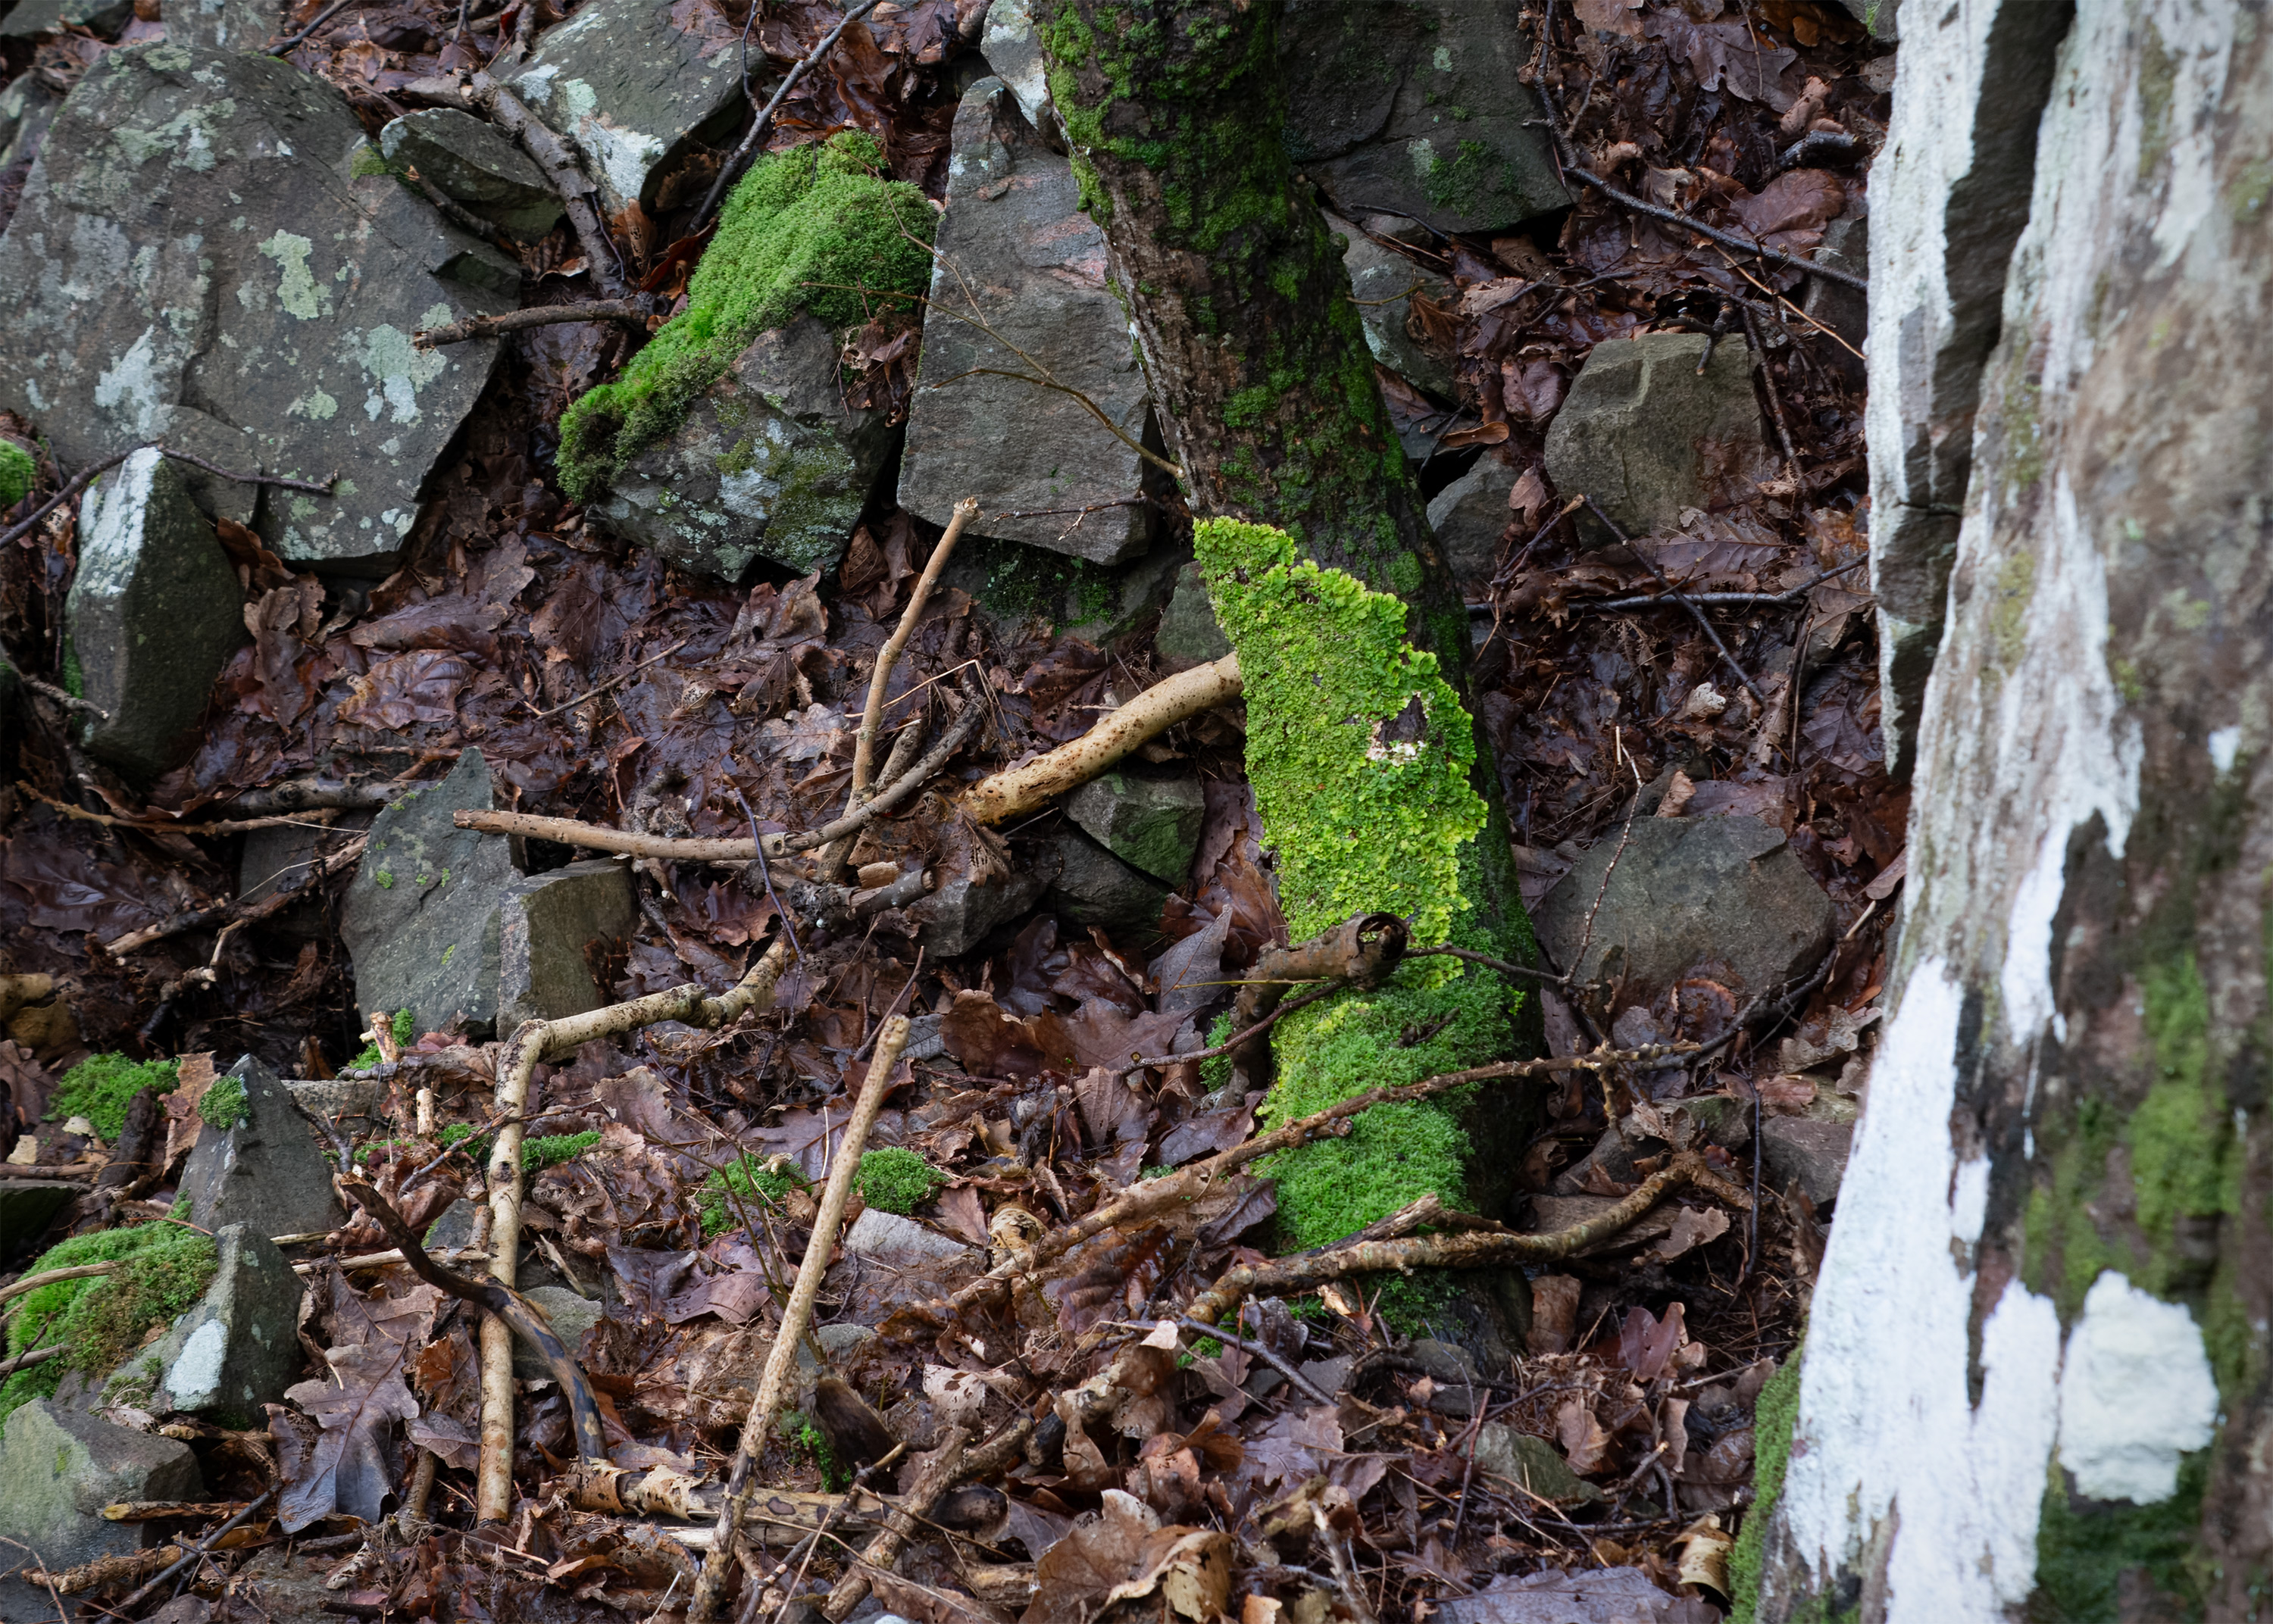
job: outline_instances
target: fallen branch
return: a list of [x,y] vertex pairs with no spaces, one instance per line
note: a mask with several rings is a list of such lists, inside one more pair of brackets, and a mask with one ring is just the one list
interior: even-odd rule
[[[296,1273],[311,1275],[334,1267],[345,1273],[389,1266],[407,1261],[406,1255],[399,1247],[384,1251],[340,1258],[315,1258],[295,1262],[291,1266]],[[486,1248],[466,1247],[427,1254],[450,1262],[487,1261],[491,1254]]]
[[297,32],[267,49],[266,55],[274,57],[281,57],[305,41],[334,17],[351,4],[354,0],[333,0],[333,4],[326,6],[306,25]]
[[377,811],[384,808],[393,797],[390,789],[409,790],[416,785],[392,786],[371,783],[349,783],[343,781],[319,777],[285,781],[244,793],[226,804],[251,814],[331,809],[348,811]]
[[191,1546],[179,1559],[156,1575],[121,1602],[112,1617],[131,1617],[170,1576],[202,1559],[216,1544],[279,1493],[279,1487],[271,1487]]
[[297,883],[255,902],[233,901],[205,909],[190,910],[100,945],[113,957],[117,959],[161,939],[214,925],[253,922],[271,916],[290,904],[329,875],[358,861],[367,840],[359,834],[333,852],[314,857]]
[[109,721],[111,713],[92,702],[70,693],[68,690],[23,670],[4,650],[0,648],[0,665],[13,672],[19,680],[27,687],[69,710],[75,710],[93,716],[101,721]]
[[1606,600],[1579,600],[1567,603],[1571,612],[1624,610],[1655,607],[1678,607],[1684,602],[1706,605],[1773,606],[1796,602],[1825,580],[1862,566],[1869,562],[1867,555],[1824,570],[1797,586],[1777,593],[1738,592],[1707,592],[1682,594],[1679,597],[1647,595]]
[[786,75],[758,115],[749,132],[722,167],[688,227],[689,231],[699,230],[708,221],[750,155],[764,143],[779,107],[801,79],[824,59],[850,25],[874,8],[879,0],[859,0]]
[[1577,1254],[1630,1227],[1673,1190],[1690,1186],[1700,1186],[1731,1206],[1745,1210],[1752,1205],[1747,1194],[1711,1171],[1699,1153],[1683,1152],[1615,1206],[1579,1224],[1546,1234],[1474,1231],[1345,1244],[1307,1254],[1231,1269],[1188,1308],[1189,1318],[1210,1325],[1250,1295],[1287,1296],[1352,1274],[1410,1271],[1421,1268],[1471,1269],[1559,1260]]
[[337,477],[320,483],[225,469],[191,454],[166,448],[162,444],[153,442],[126,449],[87,466],[16,525],[0,534],[0,546],[10,544],[27,535],[52,511],[78,495],[96,479],[144,449],[154,449],[171,460],[188,463],[206,472],[235,483],[271,485],[328,496]]
[[[748,837],[676,838],[622,830],[567,819],[511,812],[460,811],[454,815],[455,827],[484,833],[539,838],[581,849],[686,862],[749,862],[758,856],[759,842]],[[855,831],[898,807],[934,775],[976,729],[981,718],[980,707],[974,703],[948,730],[936,745],[904,777],[890,783],[865,805],[816,830],[797,834],[763,835],[764,856],[776,858],[814,849]]]
[[68,1351],[69,1343],[54,1343],[40,1348],[27,1351],[5,1360],[0,1360],[0,1377],[4,1377],[17,1371],[42,1364],[60,1356]]
[[[964,1479],[986,1477],[1010,1465],[1020,1455],[1035,1426],[1031,1417],[1020,1417],[984,1445],[965,1452],[961,1428],[944,1428],[945,1444],[926,1461],[917,1480],[866,1549],[831,1590],[821,1613],[832,1624],[843,1624],[872,1590],[871,1572],[890,1573],[910,1540],[919,1537],[947,1493]],[[701,1624],[701,1620],[690,1613],[689,1624]]]
[[120,1266],[116,1261],[50,1269],[25,1276],[0,1289],[0,1304],[29,1293],[46,1285],[77,1279],[107,1276]]
[[1685,1042],[1542,1059],[1501,1062],[1422,1080],[1416,1083],[1370,1089],[1162,1178],[1146,1181],[1072,1223],[1053,1230],[946,1298],[907,1305],[897,1317],[936,1330],[971,1306],[998,1308],[1010,1301],[1012,1278],[1031,1275],[1108,1228],[1148,1221],[1186,1206],[1235,1171],[1262,1157],[1322,1138],[1346,1135],[1349,1119],[1377,1104],[1421,1099],[1470,1082],[1578,1071],[1597,1072],[1692,1052],[1698,1045]]
[[[1388,913],[1356,915],[1306,942],[1267,949],[1258,956],[1232,1008],[1232,1024],[1259,1034],[1262,1023],[1279,1008],[1288,984],[1324,980],[1332,985],[1297,1001],[1314,1002],[1326,992],[1346,986],[1377,988],[1393,973],[1408,947],[1409,934],[1403,919]],[[1269,1048],[1250,1034],[1233,1057],[1234,1074],[1253,1076],[1267,1066]]]
[[688,1610],[688,1624],[709,1624],[719,1601],[740,1527],[757,1489],[754,1465],[766,1441],[799,1345],[806,1334],[830,1254],[834,1248],[866,1141],[890,1088],[911,1030],[907,1017],[894,1015],[884,1024],[853,1112],[832,1163],[801,1263],[737,1448],[722,1510]]
[[1031,760],[985,779],[963,797],[961,808],[978,824],[994,824],[1034,809],[1100,775],[1159,733],[1201,711],[1240,697],[1244,688],[1235,652],[1213,663],[1197,667],[1157,684],[1105,717],[1086,735]]
[[649,330],[650,307],[644,295],[559,305],[530,307],[489,316],[476,316],[434,328],[420,330],[413,334],[413,346],[424,350],[544,326],[593,322],[609,322],[646,336]]
[[192,824],[172,823],[158,820],[131,819],[92,812],[44,794],[19,779],[18,788],[68,819],[141,833],[207,836],[231,835],[274,827],[290,826],[327,827],[334,814],[326,810],[321,819],[288,815],[274,815]]

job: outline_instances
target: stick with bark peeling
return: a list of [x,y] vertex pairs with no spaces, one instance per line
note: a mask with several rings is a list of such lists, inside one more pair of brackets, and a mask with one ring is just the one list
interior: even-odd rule
[[907,1017],[895,1014],[884,1024],[851,1119],[832,1164],[802,1262],[737,1448],[725,1499],[688,1613],[688,1624],[711,1624],[742,1523],[757,1488],[754,1464],[762,1450],[800,1343],[809,1324],[829,1256],[834,1248],[866,1138],[880,1111],[911,1029]]
[[1035,1426],[1031,1417],[1020,1417],[982,1446],[965,1451],[962,1429],[950,1427],[943,1431],[947,1443],[926,1461],[917,1480],[859,1557],[832,1588],[821,1611],[830,1624],[841,1624],[868,1594],[872,1587],[871,1572],[890,1572],[909,1542],[925,1532],[925,1524],[949,1492],[961,1481],[985,1478],[1014,1463]]
[[[636,999],[548,1022],[527,1022],[512,1036],[501,1058],[494,1103],[501,1118],[488,1168],[491,1223],[490,1269],[492,1280],[509,1290],[514,1284],[523,1189],[521,1149],[534,1070],[538,1062],[563,1059],[588,1041],[636,1030],[666,1019],[714,1029],[752,1010],[767,1007],[792,954],[785,937],[777,938],[729,993],[715,998],[698,984],[688,984]],[[484,1319],[481,1333],[482,1409],[475,1515],[479,1522],[503,1522],[511,1512],[514,1403],[511,1360],[513,1331],[493,1313]]]

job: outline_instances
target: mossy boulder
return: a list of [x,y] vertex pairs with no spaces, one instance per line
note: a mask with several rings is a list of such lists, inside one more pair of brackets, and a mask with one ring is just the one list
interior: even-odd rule
[[11,1373],[0,1386],[0,1420],[30,1400],[53,1396],[70,1373],[96,1382],[109,1375],[152,1328],[166,1325],[199,1300],[213,1278],[218,1261],[214,1240],[177,1224],[154,1222],[71,1236],[31,1262],[26,1275],[100,1263],[117,1266],[108,1275],[56,1282],[36,1288],[15,1306],[7,1327],[6,1349],[10,1357],[58,1343],[70,1350],[60,1357]]

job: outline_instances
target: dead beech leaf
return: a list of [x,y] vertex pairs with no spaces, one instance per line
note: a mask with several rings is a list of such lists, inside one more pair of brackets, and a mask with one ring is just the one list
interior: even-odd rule
[[1680,1584],[1705,1587],[1726,1597],[1729,1592],[1728,1558],[1736,1540],[1722,1528],[1718,1515],[1707,1515],[1691,1525],[1673,1542],[1681,1552],[1676,1576]]
[[1584,1396],[1575,1396],[1566,1400],[1558,1409],[1557,1418],[1557,1436],[1572,1471],[1583,1474],[1601,1467],[1610,1440],[1596,1420]]
[[204,1122],[197,1106],[214,1079],[214,1056],[209,1051],[181,1056],[176,1089],[160,1100],[168,1126],[163,1169],[170,1174],[179,1158],[185,1156],[193,1147]]
[[1634,13],[1640,10],[1642,0],[1573,0],[1572,12],[1580,24],[1588,29],[1639,37],[1641,32],[1640,22]]
[[1035,1596],[1020,1624],[1048,1624],[1091,1619],[1116,1603],[1159,1596],[1168,1614],[1205,1624],[1228,1611],[1233,1541],[1221,1530],[1161,1524],[1140,1500],[1119,1489],[1106,1489],[1099,1514],[1081,1520],[1035,1564]]
[[1725,1213],[1716,1208],[1693,1209],[1684,1207],[1677,1214],[1671,1231],[1659,1240],[1654,1253],[1661,1261],[1670,1261],[1726,1233],[1729,1228],[1729,1221]]

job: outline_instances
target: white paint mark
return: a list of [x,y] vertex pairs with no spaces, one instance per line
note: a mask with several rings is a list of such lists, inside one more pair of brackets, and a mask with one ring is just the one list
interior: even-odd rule
[[1968,1258],[1985,1214],[1986,1167],[1956,1161],[1948,1127],[1955,1096],[1954,1052],[1963,994],[1939,958],[1917,966],[1883,1039],[1811,1317],[1807,1358],[1782,1506],[1796,1553],[1827,1588],[1842,1567],[1858,1563],[1870,1534],[1899,1506],[1899,1525],[1887,1557],[1889,1624],[1994,1620],[2027,1599],[2033,1584],[2037,1508],[2056,1433],[2059,1328],[2053,1304],[2010,1281],[1982,1328],[1983,1396],[1977,1408],[1969,1403],[1969,1327],[1975,1283]]
[[2241,729],[2236,725],[2211,730],[2207,740],[2208,749],[2217,772],[2222,776],[2231,773],[2237,760],[2241,739]]
[[2101,1274],[2086,1297],[2083,1312],[2070,1336],[2060,1396],[2059,1456],[2081,1494],[2097,1500],[2126,1500],[2145,1505],[2167,1500],[2176,1492],[2180,1456],[2210,1443],[2219,1411],[2218,1396],[2199,1328],[2187,1307],[2158,1299],[2111,1269]]

